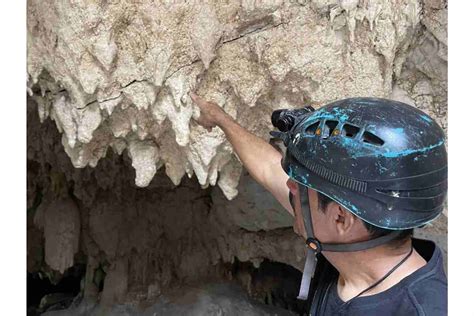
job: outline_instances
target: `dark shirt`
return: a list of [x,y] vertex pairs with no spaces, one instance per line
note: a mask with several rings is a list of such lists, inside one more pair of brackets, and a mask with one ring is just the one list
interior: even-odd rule
[[[413,245],[416,250],[427,262],[427,264],[402,280],[397,284],[385,291],[374,295],[359,297],[344,305],[337,292],[337,272],[334,273],[335,269],[330,271],[333,275],[325,285],[316,292],[311,311],[311,315],[346,315],[357,316],[361,315],[365,316],[378,315],[388,316],[395,315],[426,315],[430,316],[447,315],[447,279],[444,271],[442,254],[440,249],[431,241],[417,239],[413,239]],[[321,306],[318,314],[317,310],[318,301]],[[326,293],[325,300],[322,293]]]

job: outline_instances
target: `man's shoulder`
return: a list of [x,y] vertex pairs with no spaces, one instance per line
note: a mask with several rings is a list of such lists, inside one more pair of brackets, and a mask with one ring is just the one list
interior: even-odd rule
[[[417,240],[414,244],[418,251],[424,252],[423,255],[427,261],[426,265],[411,275],[406,285],[407,294],[420,315],[446,315],[447,311],[447,279],[444,270],[442,253],[440,249],[432,241]],[[420,247],[426,248],[423,251]]]
[[[425,259],[427,264],[410,275],[388,290],[370,297],[361,298],[359,303],[366,303],[360,305],[360,311],[365,310],[366,315],[377,315],[383,312],[388,315],[430,315],[439,316],[447,314],[447,279],[444,271],[442,254],[440,249],[431,241],[417,240],[413,243],[415,248]],[[376,310],[376,313],[371,312]]]
[[[383,292],[374,295],[356,298],[348,306],[340,308],[342,303],[335,290],[329,291],[327,308],[324,315],[332,315],[337,311],[342,311],[348,315],[366,316],[391,315],[430,315],[439,316],[447,314],[447,280],[445,275],[441,250],[431,241],[416,239],[413,243],[414,247],[420,255],[424,257],[427,262],[427,264],[411,274],[389,289]],[[311,315],[314,315],[317,306],[314,306]],[[317,304],[316,295],[313,304]]]
[[407,287],[407,293],[410,300],[418,312],[419,315],[447,315],[447,281],[434,273],[433,274],[427,275],[426,278],[422,279],[417,282],[415,282]]

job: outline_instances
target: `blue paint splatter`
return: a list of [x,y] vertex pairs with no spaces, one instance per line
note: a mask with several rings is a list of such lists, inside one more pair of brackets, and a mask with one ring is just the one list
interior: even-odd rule
[[408,149],[403,151],[397,152],[391,152],[383,153],[382,156],[392,158],[400,157],[409,155],[413,153],[424,153],[435,148],[440,146],[444,144],[444,139],[436,144],[419,149]]
[[425,115],[421,115],[421,118],[427,122],[430,123],[433,121],[429,116]]
[[396,128],[395,127],[394,132],[400,135],[404,135],[404,128]]
[[352,138],[346,137],[341,137],[339,138],[342,144],[348,151],[352,158],[355,158],[367,155],[367,151],[359,141]]
[[352,141],[351,143],[350,139],[343,138],[343,145],[351,151],[351,156],[352,158],[380,156],[388,158],[397,158],[409,155],[415,153],[422,155],[426,155],[426,151],[427,152],[431,150],[444,144],[444,139],[433,145],[422,148],[411,149],[407,149],[400,151],[386,151],[387,149],[380,148],[376,148],[376,146],[370,146],[374,148],[372,148],[369,153],[367,149],[356,142]]
[[306,185],[308,181],[307,182],[307,177],[303,176],[305,175],[300,175],[301,181]]
[[305,123],[305,124],[309,125],[313,123],[318,120],[323,119],[337,120],[343,122],[347,120],[348,120],[349,116],[346,112],[352,112],[348,109],[341,109],[337,107],[333,107],[330,111],[327,111],[327,109],[321,109],[315,112]]

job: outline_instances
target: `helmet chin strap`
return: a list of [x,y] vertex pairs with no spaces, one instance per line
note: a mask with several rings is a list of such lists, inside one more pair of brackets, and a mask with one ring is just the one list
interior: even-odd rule
[[[401,233],[398,231],[394,231],[386,235],[366,241],[345,244],[327,243],[322,243],[315,238],[313,229],[312,220],[309,202],[308,189],[306,186],[298,183],[300,198],[302,215],[307,236],[306,244],[308,246],[306,254],[306,258],[298,299],[303,300],[307,300],[310,285],[315,269],[317,261],[316,255],[322,251],[339,252],[352,252],[364,250],[376,247],[386,243],[397,237]],[[292,200],[290,192],[290,202],[295,210]]]
[[[306,259],[301,282],[299,294],[297,299],[302,300],[307,300],[311,281],[314,273],[317,261],[316,254],[316,250],[311,246],[307,248],[306,255]],[[308,194],[307,187],[300,184],[298,184],[299,188],[301,205],[304,224],[308,240],[315,240],[313,229],[311,214],[309,206],[309,199]]]

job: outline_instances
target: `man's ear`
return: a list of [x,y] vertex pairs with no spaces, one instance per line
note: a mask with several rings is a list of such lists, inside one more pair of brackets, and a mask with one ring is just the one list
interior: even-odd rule
[[331,203],[333,208],[332,212],[334,221],[336,225],[336,229],[339,235],[346,235],[350,232],[354,225],[356,220],[355,216],[350,212],[348,211],[342,206],[337,203]]

